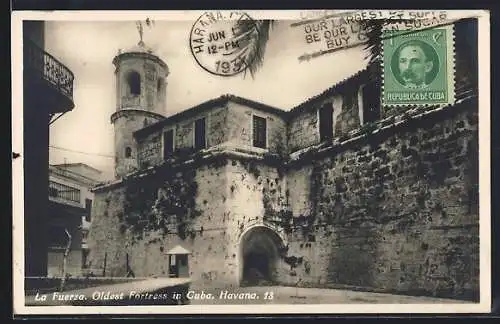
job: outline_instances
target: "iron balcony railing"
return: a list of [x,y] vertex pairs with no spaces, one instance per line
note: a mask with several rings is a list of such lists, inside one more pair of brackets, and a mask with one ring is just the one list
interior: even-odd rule
[[39,47],[33,42],[29,40],[25,40],[23,45],[24,47],[24,68],[29,69],[31,73],[36,74],[41,78],[48,82],[70,100],[73,101],[73,86],[74,76],[72,71],[54,57]]
[[49,196],[52,197],[66,200],[78,203],[80,203],[80,190],[69,186],[52,181],[49,181]]

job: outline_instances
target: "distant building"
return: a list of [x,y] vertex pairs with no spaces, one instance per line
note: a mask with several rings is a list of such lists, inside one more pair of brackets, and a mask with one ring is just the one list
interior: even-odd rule
[[49,169],[49,208],[48,251],[48,276],[61,276],[63,269],[63,259],[69,238],[68,234],[72,236],[70,250],[67,260],[66,273],[72,276],[80,276],[88,266],[87,260],[88,250],[86,241],[91,220],[90,216],[94,194],[89,189],[99,182],[102,172],[82,163],[67,164],[51,165]]

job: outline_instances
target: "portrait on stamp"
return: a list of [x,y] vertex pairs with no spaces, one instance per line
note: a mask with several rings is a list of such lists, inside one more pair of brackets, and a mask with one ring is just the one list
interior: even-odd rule
[[383,51],[383,67],[384,83],[383,96],[384,104],[396,104],[405,105],[451,103],[454,99],[454,86],[453,29],[447,27],[433,28],[415,32],[409,31],[399,32],[388,31],[384,32]]
[[411,89],[422,89],[427,87],[435,79],[437,74],[439,71],[439,58],[433,47],[422,41],[416,40],[411,40],[400,45],[400,47],[395,51],[391,60],[391,68],[397,81],[405,87]]

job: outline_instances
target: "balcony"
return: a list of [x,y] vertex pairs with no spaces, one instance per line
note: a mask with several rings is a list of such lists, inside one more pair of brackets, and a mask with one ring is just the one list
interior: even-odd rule
[[80,206],[81,202],[81,193],[79,189],[75,188],[62,184],[53,181],[49,181],[49,198],[56,202],[66,203],[71,205]]
[[42,104],[47,107],[48,113],[54,114],[70,111],[74,108],[73,95],[73,89],[74,75],[67,67],[51,55],[46,52],[30,40],[25,39],[23,44],[24,48],[24,70],[25,98],[35,100],[37,105]]

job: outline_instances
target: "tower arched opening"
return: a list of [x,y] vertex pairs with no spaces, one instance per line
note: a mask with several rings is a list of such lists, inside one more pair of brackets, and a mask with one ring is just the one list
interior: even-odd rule
[[133,96],[137,96],[141,94],[141,78],[139,73],[135,71],[129,71],[126,76],[126,80],[128,87],[128,94]]

